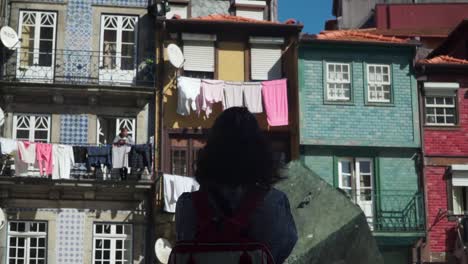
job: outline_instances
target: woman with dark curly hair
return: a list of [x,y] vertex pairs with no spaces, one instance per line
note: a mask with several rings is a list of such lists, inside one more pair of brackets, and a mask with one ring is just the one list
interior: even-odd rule
[[[234,107],[226,110],[218,117],[210,132],[206,146],[200,151],[195,174],[197,180],[200,184],[200,191],[208,193],[210,205],[221,219],[230,217],[238,210],[242,202],[253,193],[261,194],[261,198],[249,220],[249,227],[245,235],[251,240],[265,244],[269,249],[276,263],[282,263],[288,257],[297,241],[297,233],[287,196],[272,186],[281,179],[279,175],[277,165],[273,160],[272,151],[254,116],[246,108]],[[198,230],[197,217],[197,211],[194,206],[192,193],[184,193],[178,200],[176,208],[176,233],[178,241],[196,240]]]

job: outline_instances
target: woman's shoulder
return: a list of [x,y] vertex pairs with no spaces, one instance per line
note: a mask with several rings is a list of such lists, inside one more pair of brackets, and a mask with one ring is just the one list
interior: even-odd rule
[[282,191],[275,188],[271,188],[268,193],[267,193],[265,198],[266,200],[281,201],[286,200],[288,199],[286,194]]

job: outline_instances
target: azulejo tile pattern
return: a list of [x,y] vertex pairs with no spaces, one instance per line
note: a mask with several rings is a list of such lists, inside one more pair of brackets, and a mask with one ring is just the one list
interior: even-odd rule
[[83,255],[84,253],[84,225],[86,213],[75,209],[63,209],[58,215],[56,221],[56,258],[57,264],[79,264],[84,263]]
[[206,16],[212,14],[227,14],[229,13],[230,1],[228,0],[192,0],[192,16],[195,17],[202,16]]
[[74,144],[78,145],[83,144],[88,144],[88,119],[87,115],[62,115],[61,118],[60,143],[65,144]]

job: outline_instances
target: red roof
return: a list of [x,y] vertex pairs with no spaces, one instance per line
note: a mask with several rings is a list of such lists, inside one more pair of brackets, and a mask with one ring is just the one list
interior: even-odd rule
[[228,15],[222,14],[213,14],[211,15],[205,16],[188,19],[189,20],[201,20],[208,21],[225,22],[246,23],[250,23],[269,24],[280,24],[279,22],[263,20],[259,20],[237,16]]
[[423,64],[456,64],[463,65],[468,64],[468,60],[465,60],[443,55],[428,59],[424,59],[419,61],[418,63]]
[[315,34],[315,39],[324,40],[349,41],[364,42],[394,43],[407,43],[407,40],[395,37],[389,37],[373,33],[374,29],[363,29],[359,30],[344,30],[324,31],[316,35]]
[[453,29],[454,28],[413,28],[411,29],[375,29],[372,33],[386,36],[409,37],[427,37],[442,38],[446,38],[450,33]]

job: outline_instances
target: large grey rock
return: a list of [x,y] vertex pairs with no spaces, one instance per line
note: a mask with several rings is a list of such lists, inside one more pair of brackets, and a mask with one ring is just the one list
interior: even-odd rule
[[293,162],[288,165],[283,174],[289,178],[279,183],[276,187],[286,193],[289,198],[293,215],[298,229],[299,239],[291,255],[285,263],[303,264],[323,264],[378,264],[383,262],[375,240],[370,230],[363,212],[343,194],[331,186],[299,162]]

